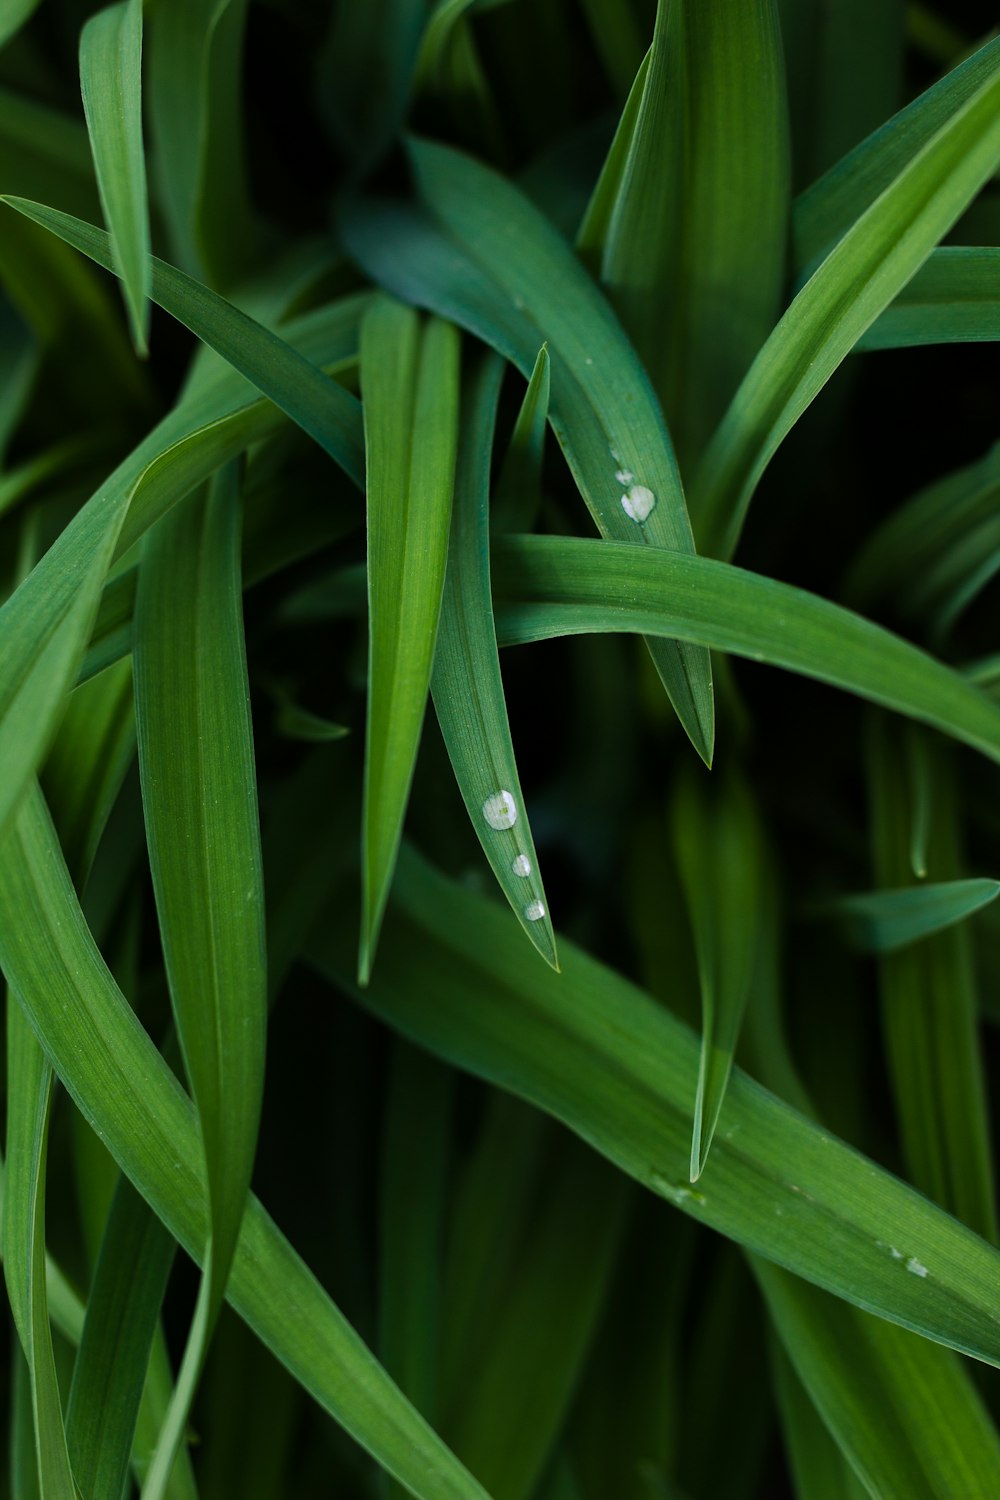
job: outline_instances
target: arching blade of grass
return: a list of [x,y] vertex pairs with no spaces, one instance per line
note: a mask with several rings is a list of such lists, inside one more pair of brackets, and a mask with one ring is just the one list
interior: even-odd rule
[[697,951],[702,997],[702,1036],[691,1148],[690,1179],[694,1183],[704,1171],[723,1101],[744,1012],[753,981],[761,923],[762,847],[757,815],[747,787],[733,772],[709,788],[692,774],[681,774],[673,792],[671,814],[674,848]]
[[[386,1369],[409,1399],[436,1429],[440,1428],[439,1393],[444,1235],[448,1178],[453,1074],[434,1059],[398,1039],[393,1048],[387,1087],[379,1193],[380,1254],[379,1263],[379,1352]],[[389,1493],[400,1496],[406,1492],[392,1484]]]
[[500,886],[529,939],[549,964],[558,969],[555,939],[517,769],[498,658],[492,604],[489,558],[489,477],[497,399],[502,371],[500,359],[491,356],[469,383],[468,403],[463,418],[448,558],[432,684],[435,711],[468,815]]
[[733,0],[712,6],[661,0],[639,106],[631,95],[596,195],[599,200],[614,192],[613,204],[591,209],[583,238],[593,243],[597,219],[606,221],[600,239],[600,275],[661,398],[682,463],[699,454],[744,374],[776,321],[783,284],[789,198],[788,137],[780,33],[775,0],[749,5]]
[[8,995],[7,1020],[7,1153],[3,1224],[3,1259],[8,1295],[17,1331],[28,1364],[33,1415],[39,1490],[45,1500],[77,1500],[68,1452],[50,1328],[46,1287],[45,1216],[46,1162],[54,1080],[51,1068],[19,1005]]
[[[72,520],[0,614],[0,830],[10,816],[45,753],[66,692],[74,680],[94,621],[102,586],[114,557],[128,550],[156,520],[225,462],[280,424],[280,414],[268,400],[246,403],[246,384],[234,370],[231,375],[168,415],[116,470]],[[304,349],[323,363],[330,357],[338,360],[356,337],[358,307],[353,299],[345,309],[337,305],[302,320],[298,326]],[[326,417],[330,430],[328,445],[358,455],[354,472],[360,477],[362,437],[360,403],[302,359],[317,381],[327,385],[333,400]],[[118,635],[116,650],[120,656],[128,637]],[[101,664],[116,659],[114,651]]]
[[955,879],[913,886],[840,896],[831,905],[831,911],[837,915],[854,945],[865,951],[876,953],[892,952],[960,922],[994,900],[1000,892],[1000,882],[987,879]]
[[772,1340],[770,1367],[779,1410],[786,1454],[797,1500],[868,1500],[869,1492],[861,1483],[830,1435],[776,1336]]
[[988,1495],[1000,1486],[1000,1445],[994,1425],[968,1373],[952,1353],[885,1324],[875,1324],[853,1309],[844,1309],[816,1289],[755,1258],[752,1264],[785,1350],[821,1416],[870,1494],[909,1500],[950,1500],[959,1495]]
[[136,610],[134,650],[139,761],[150,864],[174,1017],[204,1144],[208,1192],[209,1245],[203,1287],[175,1398],[143,1494],[161,1496],[183,1435],[197,1379],[224,1294],[249,1189],[261,1111],[266,1040],[266,966],[263,885],[253,743],[242,618],[239,472],[232,464],[220,472],[204,499],[196,496],[164,518],[149,539],[142,562]]
[[943,127],[956,117],[982,86],[994,77],[1000,57],[1000,40],[994,38],[868,136],[806,189],[796,200],[793,209],[794,253],[798,275],[807,275]]
[[186,270],[215,284],[228,283],[251,264],[258,244],[249,200],[246,178],[242,85],[242,60],[247,0],[171,0],[170,5],[157,7],[151,18],[149,54],[149,92],[152,130],[158,168],[158,185],[174,255]]
[[1000,249],[990,246],[940,246],[860,339],[857,347],[863,351],[944,343],[1000,340]]
[[0,4],[0,46],[4,45],[27,21],[38,7],[40,0],[3,0]]
[[[523,194],[498,175],[460,153],[421,140],[410,145],[426,213],[371,203],[356,206],[343,226],[349,249],[373,276],[405,299],[433,310],[473,332],[505,356],[529,379],[542,339],[549,345],[551,386],[549,419],[582,495],[602,535],[642,546],[694,551],[689,521],[672,445],[651,385],[611,310],[561,236]],[[701,756],[710,762],[715,735],[709,655],[694,648],[653,644],[650,650],[680,719]]]
[[533,529],[541,503],[544,448],[550,399],[550,363],[547,345],[543,345],[539,351],[491,499],[490,527],[494,531],[529,531]]
[[[1000,1253],[922,1196],[790,1109],[734,1068],[709,1165],[698,1189],[690,1186],[691,1101],[699,1054],[697,1038],[662,1007],[562,938],[562,976],[556,976],[525,949],[513,920],[494,903],[471,894],[404,849],[380,968],[369,991],[355,987],[350,952],[350,915],[333,912],[313,936],[310,955],[335,981],[403,1034],[450,1062],[520,1095],[560,1119],[623,1170],[697,1220],[849,1301],[990,1363],[1000,1365],[1000,1326],[994,1317]],[[889,1254],[889,1244],[903,1251],[902,1261]]]
[[[203,1151],[191,1104],[114,983],[89,934],[67,874],[44,802],[36,789],[27,800],[9,837],[0,844],[0,962],[62,1081],[122,1167],[183,1247],[199,1261],[204,1255],[207,1225]],[[420,1500],[486,1500],[485,1493],[403,1397],[256,1200],[250,1198],[226,1294],[234,1306],[316,1400]]]
[[142,126],[142,0],[121,0],[92,16],[83,27],[80,44],[81,89],[101,201],[117,274],[121,277],[136,348],[141,355],[147,353],[151,278],[149,217]]
[[119,1180],[88,1300],[87,1316],[67,1407],[67,1440],[77,1483],[84,1496],[121,1495],[128,1474],[129,1460],[157,1321],[175,1251],[172,1237],[125,1178]]
[[901,638],[820,597],[714,560],[649,549],[640,552],[582,539],[519,537],[497,539],[493,551],[497,630],[501,645],[589,632],[658,631],[815,677],[926,723],[1000,761],[1000,707],[960,675]]
[[[907,1167],[914,1182],[934,1200],[995,1243],[998,1232],[994,1169],[983,1053],[978,1038],[979,996],[969,928],[955,924],[902,949],[882,953],[878,964],[886,1056]],[[875,879],[893,890],[909,878],[909,810],[899,762],[906,764],[908,748],[889,724],[873,724],[868,749],[868,775]],[[958,787],[941,746],[927,745],[932,790],[926,864],[930,878],[951,881],[960,876]]]
[[[151,298],[215,350],[304,429],[353,478],[360,480],[363,456],[356,438],[356,400],[292,347],[206,287],[183,272],[153,256]],[[110,271],[115,269],[107,233],[72,217],[35,203],[7,197],[2,200]]]
[[781,441],[871,323],[889,305],[1000,164],[1000,73],[995,66],[986,80],[905,165],[837,243],[803,287],[767,341],[733,399],[700,464],[691,493],[692,512],[704,550],[727,557],[734,551],[756,485]]
[[459,336],[452,326],[435,318],[422,327],[415,311],[385,297],[375,300],[362,325],[361,360],[367,471],[369,627],[369,678],[362,847],[363,908],[358,971],[364,983],[370,972],[401,835],[430,685],[444,581],[455,474],[459,396]]

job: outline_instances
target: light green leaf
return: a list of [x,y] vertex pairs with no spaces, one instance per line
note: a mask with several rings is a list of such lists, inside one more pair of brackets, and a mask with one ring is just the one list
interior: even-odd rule
[[309,952],[314,962],[383,1020],[444,1059],[518,1094],[561,1120],[624,1171],[695,1219],[857,1305],[994,1364],[1000,1364],[1000,1327],[995,1314],[1000,1253],[912,1189],[787,1107],[734,1068],[710,1161],[698,1188],[689,1185],[691,1106],[700,1050],[696,1037],[661,1006],[561,938],[562,975],[555,975],[525,948],[514,920],[492,901],[477,897],[404,850],[378,973],[368,991],[355,987],[351,959],[351,914],[331,910],[314,934]]
[[[43,800],[36,791],[27,800],[11,835],[0,844],[0,962],[59,1074],[83,1114],[102,1135],[115,1158],[188,1253],[202,1260],[206,1239],[206,1186],[202,1148],[191,1104],[114,983],[89,934],[66,871]],[[226,1295],[306,1390],[420,1500],[486,1500],[486,1494],[410,1406],[255,1199],[250,1198]]]
[[1000,163],[1000,71],[994,66],[986,80],[935,132],[839,239],[796,297],[755,360],[713,438],[696,475],[691,495],[692,512],[704,550],[726,557],[734,551],[756,485],[781,441],[869,326],[904,287]]
[[5,44],[27,21],[38,7],[40,0],[0,0],[0,46]]
[[459,339],[455,328],[435,318],[422,328],[417,313],[384,296],[374,302],[361,327],[361,373],[365,423],[368,523],[369,671],[362,851],[363,910],[358,969],[363,983],[370,973],[401,834],[428,696],[444,580],[453,492],[459,404]]
[[674,849],[697,950],[702,1002],[702,1036],[691,1150],[690,1177],[694,1183],[704,1170],[722,1106],[745,1008],[753,982],[762,917],[760,895],[763,880],[761,832],[754,804],[745,783],[732,772],[708,787],[692,773],[681,773],[673,791],[671,814]]
[[754,1257],[753,1266],[788,1357],[824,1421],[871,1496],[883,1500],[957,1500],[957,1496],[987,1496],[1000,1486],[1000,1440],[969,1375],[953,1354],[883,1323],[875,1324],[852,1309],[845,1309],[819,1291]]
[[147,353],[151,278],[149,217],[142,126],[142,0],[121,0],[92,16],[82,30],[80,45],[81,88],[103,212],[116,271],[121,278],[137,352]]
[[840,896],[831,905],[831,910],[840,918],[851,941],[863,951],[886,954],[962,921],[995,899],[1000,892],[1000,882],[987,879],[956,879],[941,882]]
[[139,760],[150,863],[174,1018],[204,1142],[211,1246],[198,1308],[164,1441],[144,1485],[144,1496],[161,1495],[188,1417],[181,1394],[190,1370],[187,1397],[191,1400],[224,1292],[249,1189],[262,1102],[266,1030],[266,967],[263,888],[252,732],[242,618],[239,472],[233,464],[221,471],[205,498],[195,497],[162,519],[144,551],[136,606],[134,650]]
[[944,343],[1000,340],[1000,250],[994,247],[940,246],[860,339],[857,348],[863,351]]
[[493,551],[497,630],[500,645],[588,632],[657,631],[816,677],[938,728],[1000,761],[1000,708],[959,674],[915,647],[857,615],[805,591],[712,560],[650,549],[635,553],[623,547],[579,539],[522,537],[497,539]]
[[[426,214],[371,203],[357,209],[344,226],[349,249],[374,277],[411,302],[428,307],[481,337],[530,378],[541,338],[548,342],[551,365],[550,422],[601,534],[642,547],[693,551],[689,520],[670,439],[650,383],[610,309],[564,241],[542,214],[508,181],[460,153],[423,141],[410,144]],[[703,758],[710,761],[715,736],[708,654],[685,646],[654,646],[654,659],[685,729]]]
[[724,0],[711,6],[682,0],[660,0],[652,46],[637,108],[632,91],[582,236],[586,244],[600,239],[600,274],[667,412],[683,469],[699,454],[777,318],[783,286],[789,200],[788,140],[780,30],[773,0]]
[[20,1007],[10,996],[7,1011],[7,1140],[3,1227],[3,1259],[7,1290],[17,1332],[28,1363],[40,1494],[43,1500],[77,1500],[68,1453],[50,1329],[46,1285],[45,1232],[46,1161],[54,1079],[50,1066]]
[[793,210],[794,255],[798,276],[806,276],[876,201],[941,130],[958,115],[979,90],[994,77],[1000,57],[1000,39],[992,39],[874,131],[846,155],[842,156],[796,200]]
[[456,779],[473,826],[499,884],[529,939],[549,964],[558,969],[555,939],[515,760],[500,669],[493,618],[489,560],[489,470],[502,364],[492,356],[469,383],[470,392],[462,426],[448,559],[432,683],[435,710]]

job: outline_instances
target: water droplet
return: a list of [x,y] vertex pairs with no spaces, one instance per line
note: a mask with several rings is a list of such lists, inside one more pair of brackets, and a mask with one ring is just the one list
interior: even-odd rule
[[526,905],[524,909],[524,915],[527,920],[531,922],[542,920],[546,914],[545,908],[542,902],[538,900],[534,900]]
[[633,484],[621,498],[622,507],[630,518],[640,524],[644,523],[656,505],[656,498],[652,490],[642,485]]
[[517,821],[517,808],[512,794],[506,790],[500,790],[487,798],[483,804],[483,816],[490,827],[496,830],[511,828]]
[[532,866],[530,858],[524,854],[519,854],[513,859],[511,867],[513,874],[519,877],[525,878],[531,875],[532,871]]
[[621,485],[627,487],[633,484],[635,480],[635,475],[630,471],[624,468],[621,468],[616,471],[615,476],[616,481]]
[[913,1256],[906,1260],[906,1270],[911,1273],[919,1277],[924,1278],[928,1276],[928,1268]]

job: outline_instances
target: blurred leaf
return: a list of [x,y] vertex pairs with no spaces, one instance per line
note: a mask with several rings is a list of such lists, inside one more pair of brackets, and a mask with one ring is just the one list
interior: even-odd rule
[[165,212],[173,255],[186,271],[216,285],[229,283],[253,262],[258,240],[249,202],[246,179],[242,84],[242,59],[247,0],[172,0],[153,9],[149,51],[149,100],[160,197]]
[[774,1338],[771,1353],[771,1367],[787,1456],[794,1484],[797,1500],[864,1500],[870,1491],[863,1487],[829,1433],[779,1342]]
[[359,955],[359,976],[366,983],[371,969],[402,830],[430,683],[444,582],[455,473],[459,396],[459,339],[455,328],[435,318],[422,328],[417,314],[386,296],[375,300],[362,325],[361,357],[368,487],[369,680],[362,848],[363,911]]
[[7,1009],[7,1149],[3,1225],[3,1263],[12,1314],[29,1369],[40,1495],[45,1500],[77,1500],[66,1443],[61,1400],[50,1332],[46,1285],[45,1238],[45,1198],[46,1162],[54,1080],[52,1070],[19,1005],[9,999]]
[[[35,791],[27,800],[10,836],[0,842],[0,963],[76,1105],[99,1132],[121,1166],[185,1250],[199,1260],[204,1257],[207,1225],[203,1152],[191,1104],[111,978],[83,921],[42,799]],[[409,1405],[254,1198],[249,1200],[227,1292],[234,1306],[310,1394],[420,1500],[485,1500],[485,1493]]]
[[38,7],[40,0],[0,0],[0,46],[4,45],[27,21]]
[[642,61],[644,40],[631,0],[580,0],[581,7],[610,80],[621,98],[627,95]]
[[891,633],[815,595],[713,560],[652,549],[636,552],[613,544],[554,537],[499,538],[493,548],[498,640],[505,645],[588,632],[657,631],[797,671],[841,687],[938,728],[996,760],[1000,758],[1000,709],[962,676]]
[[868,327],[912,277],[1000,163],[1000,75],[994,65],[980,87],[944,122],[843,234],[800,291],[755,360],[713,438],[694,480],[691,509],[705,550],[728,557],[735,548],[750,501],[762,473],[785,436]]
[[[734,1069],[709,1166],[698,1190],[689,1185],[691,1106],[700,1050],[695,1035],[632,985],[561,939],[562,974],[557,976],[527,951],[511,916],[440,875],[410,851],[403,851],[396,886],[396,901],[378,974],[368,991],[355,987],[350,959],[350,915],[332,911],[313,935],[310,956],[334,981],[404,1035],[448,1061],[526,1098],[568,1125],[623,1170],[700,1222],[864,1308],[994,1364],[1000,1364],[1000,1342],[991,1317],[1000,1253],[910,1188],[819,1129]],[[889,1254],[888,1244],[902,1248],[902,1261]]]
[[958,1496],[987,1496],[1000,1486],[1000,1446],[995,1429],[966,1369],[951,1353],[884,1323],[876,1324],[850,1308],[841,1308],[822,1292],[755,1258],[753,1267],[786,1352],[823,1419],[871,1495],[916,1500],[948,1500]]
[[144,1495],[162,1495],[187,1418],[182,1393],[190,1361],[190,1398],[224,1294],[250,1184],[262,1101],[266,1030],[266,966],[263,887],[252,731],[243,630],[239,553],[240,499],[238,470],[232,465],[221,471],[205,498],[195,497],[160,521],[143,554],[136,610],[134,650],[139,758],[150,864],[174,1017],[204,1144],[210,1228],[204,1282],[190,1342],[163,1441],[144,1486]]
[[1000,882],[986,879],[956,879],[935,883],[840,896],[831,905],[831,909],[841,920],[849,939],[864,952],[888,953],[962,921],[995,899],[1000,892]]
[[546,961],[558,969],[555,938],[517,769],[499,663],[493,617],[489,559],[489,473],[502,364],[491,355],[468,383],[471,388],[462,423],[448,559],[432,683],[435,710],[455,776],[473,826],[497,880],[528,938]]
[[121,277],[137,352],[147,353],[151,279],[149,218],[142,126],[142,0],[121,0],[92,16],[83,29],[80,44],[81,89],[104,217],[109,233],[116,273]]
[[[522,194],[507,181],[462,154],[421,140],[410,145],[426,214],[373,202],[356,208],[344,226],[349,249],[374,277],[408,300],[447,316],[498,350],[529,379],[541,340],[548,342],[551,378],[549,419],[582,494],[602,534],[641,546],[693,551],[690,526],[672,447],[652,387],[610,310],[562,238]],[[685,646],[652,646],[654,659],[684,727],[704,760],[710,759],[715,736],[709,661],[705,652]]]
[[81,121],[23,94],[0,88],[0,146],[3,152],[3,191],[19,194],[30,193],[66,211],[89,217],[99,213],[99,201],[94,180],[94,167],[85,126]]
[[[377,164],[401,129],[406,113],[428,7],[428,0],[370,0],[364,5],[338,0],[323,52],[321,79],[323,113],[341,150],[350,159],[353,171],[361,176]],[[428,31],[435,22],[427,21]]]
[[761,919],[759,897],[762,875],[761,835],[756,811],[745,783],[732,772],[708,787],[691,772],[682,772],[674,786],[671,815],[674,849],[697,951],[702,1003],[702,1034],[690,1161],[690,1181],[695,1182],[704,1171],[721,1109],[753,977]]

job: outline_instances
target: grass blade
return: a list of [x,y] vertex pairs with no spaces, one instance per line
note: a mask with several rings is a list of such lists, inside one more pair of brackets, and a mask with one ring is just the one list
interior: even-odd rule
[[473,826],[499,884],[529,939],[549,964],[558,969],[554,934],[516,765],[496,645],[489,567],[489,470],[502,365],[492,356],[472,380],[460,443],[450,543],[432,684],[435,710],[456,779]]
[[[420,191],[431,217],[370,204],[356,209],[344,227],[350,250],[375,278],[409,301],[428,307],[481,337],[530,378],[541,338],[548,342],[551,365],[550,421],[583,497],[602,535],[642,547],[694,551],[688,516],[672,446],[653,389],[611,310],[560,235],[512,184],[460,153],[422,141],[411,145]],[[710,761],[715,738],[708,653],[684,647],[653,645],[654,660],[685,729],[704,760]]]
[[[292,347],[196,280],[153,257],[151,295],[154,300],[224,358],[305,430],[353,478],[359,481],[362,470],[360,446],[356,440],[356,402]],[[71,216],[22,199],[3,198],[4,202],[52,232],[105,269],[115,270],[106,233]]]
[[[998,1232],[993,1163],[983,1055],[978,1036],[979,1002],[969,929],[965,924],[941,930],[906,948],[884,953],[879,960],[879,979],[888,1064],[907,1167],[915,1183],[933,1199],[994,1242]],[[874,726],[867,757],[875,879],[892,889],[909,879],[909,810],[898,767],[908,754],[886,725]],[[926,862],[930,878],[951,881],[960,875],[957,785],[939,746],[926,746],[932,788]]]
[[832,904],[831,909],[839,918],[852,943],[863,951],[874,953],[892,952],[962,921],[994,900],[1000,892],[1000,882],[986,879],[956,879],[920,885],[840,896]]
[[495,531],[527,531],[533,529],[541,506],[544,447],[550,400],[550,361],[546,344],[539,350],[497,481],[491,504],[491,529]]
[[[405,850],[397,879],[395,911],[376,980],[367,992],[354,987],[350,957],[350,913],[331,917],[313,936],[310,955],[339,985],[412,1040],[454,1064],[511,1090],[560,1119],[627,1173],[701,1222],[857,1305],[995,1365],[1000,1363],[1000,1330],[993,1313],[1000,1253],[907,1186],[791,1110],[734,1068],[709,1166],[698,1190],[689,1185],[691,1106],[700,1048],[693,1033],[625,980],[561,939],[562,976],[556,976],[525,950],[514,921],[492,902],[473,896]],[[890,1244],[903,1250],[902,1261],[888,1253]]]
[[732,773],[710,789],[692,775],[682,773],[675,788],[671,811],[674,848],[697,950],[702,1000],[702,1035],[691,1149],[690,1179],[696,1182],[704,1170],[722,1105],[757,959],[758,934],[762,923],[759,895],[763,878],[761,836],[756,812],[745,784]]
[[83,28],[80,45],[81,88],[104,217],[109,233],[116,272],[121,278],[136,349],[142,356],[147,352],[151,277],[149,220],[142,127],[142,0],[123,0],[93,15]]
[[1000,1440],[968,1373],[951,1353],[885,1324],[875,1324],[852,1309],[844,1309],[816,1289],[757,1259],[752,1263],[787,1354],[825,1422],[870,1494],[908,1500],[948,1500],[959,1495],[990,1495],[1000,1484]]
[[67,1448],[60,1395],[50,1330],[46,1283],[45,1236],[45,1198],[46,1162],[54,1080],[52,1070],[20,1007],[11,1001],[7,1013],[7,1149],[3,1225],[4,1272],[14,1321],[28,1364],[35,1435],[39,1491],[42,1500],[77,1500]]
[[994,66],[989,77],[935,133],[843,235],[803,287],[767,341],[736,394],[704,457],[692,487],[692,509],[705,550],[728,557],[734,551],[756,484],[781,441],[871,323],[889,305],[1000,164],[1000,75]]
[[359,955],[361,983],[369,977],[399,844],[429,690],[446,564],[458,428],[459,337],[450,325],[434,319],[422,329],[417,314],[388,298],[375,301],[362,326],[361,356],[368,490],[369,682],[363,827],[363,911]]
[[164,208],[173,253],[185,270],[214,284],[229,284],[252,263],[258,240],[248,198],[242,114],[242,60],[247,0],[171,0],[170,5],[155,8],[150,45],[150,111],[157,160],[159,196]]
[[941,343],[993,341],[1000,339],[1000,250],[991,246],[939,246],[907,285],[862,336],[857,346],[861,350],[913,347]]
[[601,240],[600,274],[668,413],[683,471],[704,445],[777,318],[783,286],[789,200],[789,159],[783,64],[776,6],[771,0],[749,5],[733,0],[712,6],[661,0],[639,106],[629,102],[596,197],[605,197],[617,177],[612,206],[588,213],[587,241],[593,238],[596,217],[607,221]]
[[583,632],[622,631],[661,632],[816,677],[938,728],[1000,761],[1000,708],[962,676],[891,633],[815,595],[709,559],[650,549],[637,553],[622,547],[577,538],[498,538],[493,551],[498,638],[502,645]]
[[88,1309],[67,1408],[67,1440],[77,1484],[84,1496],[118,1496],[123,1492],[157,1322],[175,1252],[174,1240],[125,1178],[120,1178],[108,1221],[88,1301]]
[[[202,1260],[206,1241],[206,1189],[203,1150],[191,1104],[114,983],[89,934],[65,868],[44,802],[36,790],[28,799],[10,836],[0,844],[0,962],[56,1069],[83,1114],[102,1135],[116,1160],[188,1253]],[[226,1295],[306,1390],[420,1500],[485,1500],[485,1493],[403,1397],[254,1198],[250,1198]]]
[[797,1500],[865,1500],[868,1494],[831,1437],[779,1342],[774,1338],[771,1350],[772,1377],[777,1398],[786,1450]]
[[211,1331],[222,1302],[249,1189],[262,1104],[266,1022],[264,902],[252,732],[242,618],[239,472],[231,465],[215,480],[205,499],[195,498],[162,520],[144,552],[137,599],[134,650],[139,760],[151,871],[174,1018],[205,1146],[210,1244],[203,1288],[164,1441],[144,1485],[144,1496],[161,1496],[188,1416],[182,1400],[188,1374],[192,1397]]

